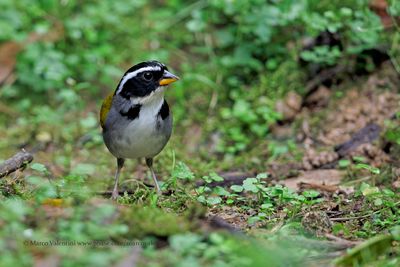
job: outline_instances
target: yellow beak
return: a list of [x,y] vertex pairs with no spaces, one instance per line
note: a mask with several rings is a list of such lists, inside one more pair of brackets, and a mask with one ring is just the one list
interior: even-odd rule
[[179,78],[179,77],[173,74],[168,71],[165,70],[162,78],[159,83],[160,86],[165,86],[170,84],[180,79]]

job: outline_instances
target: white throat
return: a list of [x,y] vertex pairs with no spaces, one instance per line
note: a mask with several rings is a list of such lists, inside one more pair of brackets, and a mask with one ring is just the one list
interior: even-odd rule
[[160,86],[150,94],[144,97],[131,97],[130,100],[133,106],[134,105],[141,105],[141,112],[145,110],[147,110],[145,112],[153,113],[154,114],[158,113],[164,101],[164,86]]

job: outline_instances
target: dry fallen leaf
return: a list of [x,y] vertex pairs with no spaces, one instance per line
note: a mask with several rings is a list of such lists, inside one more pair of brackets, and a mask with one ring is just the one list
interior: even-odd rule
[[29,34],[28,39],[20,43],[13,41],[11,41],[0,44],[0,85],[4,83],[11,84],[15,79],[15,77],[12,77],[12,73],[16,64],[16,58],[18,54],[25,46],[38,41],[54,42],[60,39],[64,34],[64,28],[62,24],[58,21],[54,21],[53,29],[44,34],[39,34],[35,32]]
[[8,42],[4,43],[0,46],[0,84],[4,83],[7,79],[11,75],[16,63],[16,57],[21,50],[24,49],[22,45],[13,41]]
[[384,27],[387,28],[393,26],[393,22],[391,17],[389,13],[387,11],[389,7],[389,6],[386,0],[371,0],[369,4],[370,7],[372,11],[373,11],[379,16]]
[[298,177],[286,179],[281,181],[281,183],[291,189],[295,190],[299,190],[302,183],[318,185],[332,186],[339,185],[344,175],[344,172],[339,170],[333,169],[328,169],[326,170],[318,170],[306,171],[300,174]]

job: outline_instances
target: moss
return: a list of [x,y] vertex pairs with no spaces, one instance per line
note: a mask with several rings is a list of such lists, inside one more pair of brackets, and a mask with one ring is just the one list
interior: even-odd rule
[[159,208],[146,206],[133,206],[124,210],[121,215],[121,218],[125,224],[129,227],[128,235],[135,238],[142,238],[146,236],[168,237],[168,236],[188,231],[190,227],[190,223],[183,217],[177,216],[179,215],[173,213],[169,213]]

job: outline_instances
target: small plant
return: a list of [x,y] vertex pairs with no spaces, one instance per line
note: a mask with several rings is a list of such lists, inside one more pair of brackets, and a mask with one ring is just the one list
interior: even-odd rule
[[174,164],[170,179],[168,179],[162,187],[169,188],[177,188],[178,186],[178,181],[193,181],[195,177],[195,175],[194,174],[186,164],[182,162],[178,162],[176,165]]
[[212,206],[215,205],[222,203],[223,199],[222,198],[230,195],[230,193],[220,186],[210,187],[209,185],[214,182],[221,182],[225,179],[214,172],[212,172],[207,176],[203,176],[202,179],[204,181],[205,185],[201,186],[196,189],[196,193],[198,194],[197,200],[201,203]]
[[281,185],[277,185],[269,187],[265,180],[269,175],[263,173],[259,174],[255,177],[251,177],[244,180],[241,185],[231,185],[229,191],[219,186],[209,186],[215,182],[222,182],[223,178],[213,173],[202,178],[205,184],[195,189],[198,195],[197,200],[202,203],[210,206],[226,204],[240,206],[243,210],[252,209],[256,210],[257,214],[249,218],[249,223],[252,224],[258,221],[263,220],[275,213],[281,207],[285,205],[286,209],[289,214],[296,214],[300,205],[306,205],[310,206],[318,203],[323,200],[320,196],[319,192],[312,190],[305,191],[300,195]]

